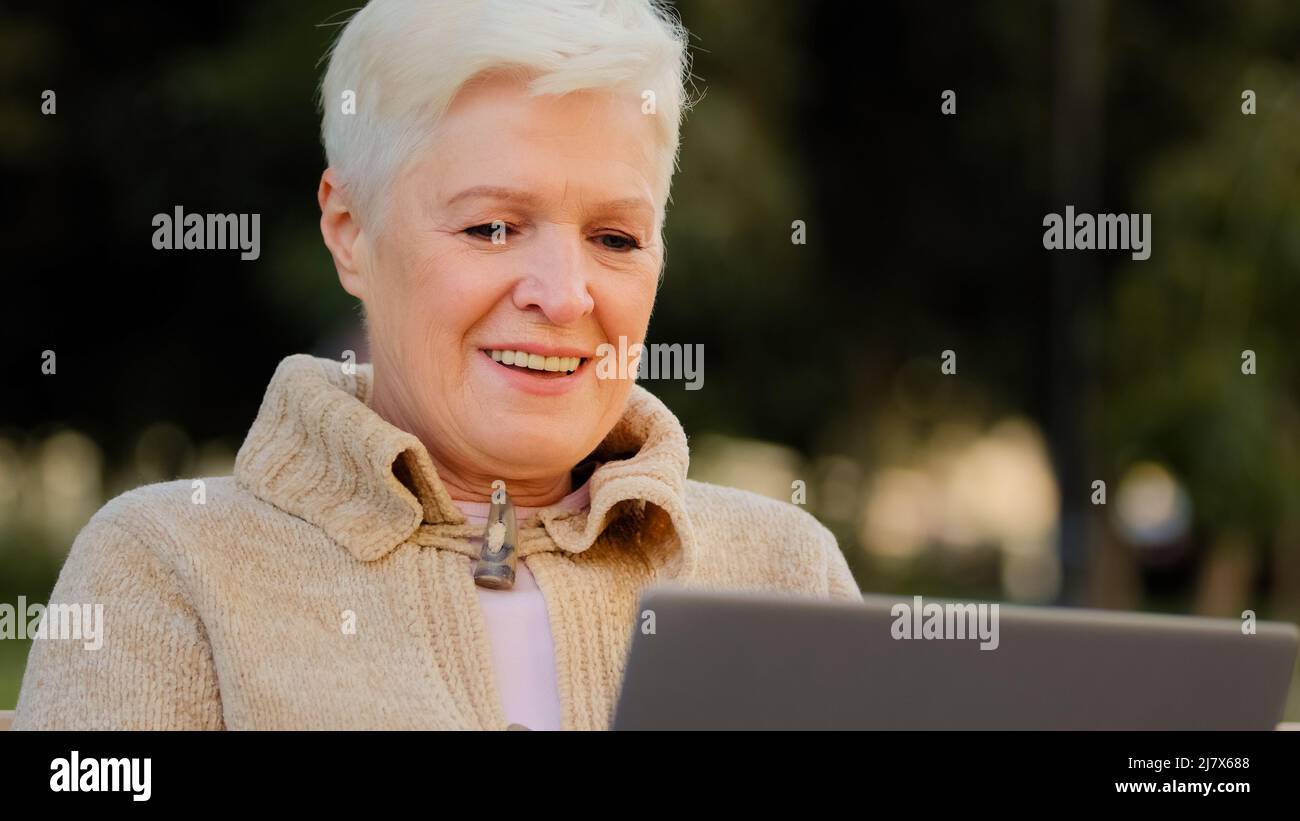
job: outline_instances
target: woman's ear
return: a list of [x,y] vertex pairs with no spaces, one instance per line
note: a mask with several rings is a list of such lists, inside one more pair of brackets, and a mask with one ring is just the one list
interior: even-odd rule
[[364,301],[368,297],[363,252],[365,238],[360,220],[349,204],[345,191],[332,168],[327,168],[322,175],[318,191],[318,201],[321,212],[320,228],[324,242],[333,257],[341,285],[350,294]]

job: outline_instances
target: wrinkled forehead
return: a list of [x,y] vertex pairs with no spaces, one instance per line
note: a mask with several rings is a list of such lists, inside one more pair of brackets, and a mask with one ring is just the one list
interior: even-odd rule
[[616,90],[588,90],[559,95],[529,93],[526,82],[516,77],[499,75],[478,80],[461,90],[431,132],[414,171],[426,195],[447,206],[489,199],[508,200],[521,206],[587,208],[596,204],[628,214],[644,214],[653,221],[661,217],[668,193],[660,165],[659,133],[652,118],[642,114],[638,96]]

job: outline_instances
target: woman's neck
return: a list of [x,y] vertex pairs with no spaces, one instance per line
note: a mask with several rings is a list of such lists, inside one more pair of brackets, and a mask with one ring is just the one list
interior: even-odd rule
[[[546,480],[529,481],[502,479],[511,502],[516,506],[534,508],[545,507],[559,501],[573,491],[570,471],[565,471],[561,476]],[[464,472],[451,470],[434,459],[434,463],[439,477],[453,500],[475,502],[490,502],[493,491],[492,483],[494,479],[481,475],[465,477]]]
[[484,472],[473,467],[475,460],[453,452],[447,453],[433,441],[419,421],[418,414],[408,413],[406,404],[388,391],[377,380],[370,404],[371,409],[391,424],[414,435],[421,440],[434,465],[438,476],[452,500],[474,502],[489,502],[494,491],[494,482],[502,481],[513,505],[528,507],[543,507],[556,503],[573,491],[571,468],[554,475],[529,479],[511,478],[505,469],[494,472]]

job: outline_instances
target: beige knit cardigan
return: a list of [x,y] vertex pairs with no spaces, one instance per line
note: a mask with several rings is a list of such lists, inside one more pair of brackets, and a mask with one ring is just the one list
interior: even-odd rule
[[[104,606],[103,647],[90,651],[79,640],[35,640],[17,706],[14,728],[284,729],[289,728],[505,729],[488,639],[472,576],[470,536],[480,535],[451,500],[420,441],[371,411],[372,368],[295,354],[279,364],[230,476],[150,485],[117,496],[95,514],[74,542],[50,601]],[[590,510],[574,514],[550,507],[520,523],[521,549],[544,595],[554,640],[557,683],[565,729],[603,729],[611,720],[642,588],[659,582],[856,600],[860,594],[831,532],[796,505],[687,479],[688,443],[679,422],[661,401],[637,385],[625,413],[594,454],[604,463],[592,475]]]

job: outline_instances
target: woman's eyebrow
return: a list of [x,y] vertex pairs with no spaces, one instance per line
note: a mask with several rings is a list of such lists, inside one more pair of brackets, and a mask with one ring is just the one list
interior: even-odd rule
[[447,202],[449,206],[466,199],[479,198],[516,202],[520,204],[529,205],[536,204],[540,199],[530,192],[498,186],[481,185],[466,189],[452,196]]
[[[541,198],[531,192],[494,185],[480,185],[463,190],[451,197],[447,202],[448,207],[464,200],[479,198],[514,203],[525,206],[534,206],[540,203]],[[592,203],[581,202],[582,210],[607,214],[620,212],[635,216],[643,216],[653,219],[654,207],[645,197],[630,196]]]
[[604,214],[615,213],[625,213],[630,216],[653,219],[654,209],[651,203],[642,197],[626,197],[591,204],[591,208],[593,212]]

